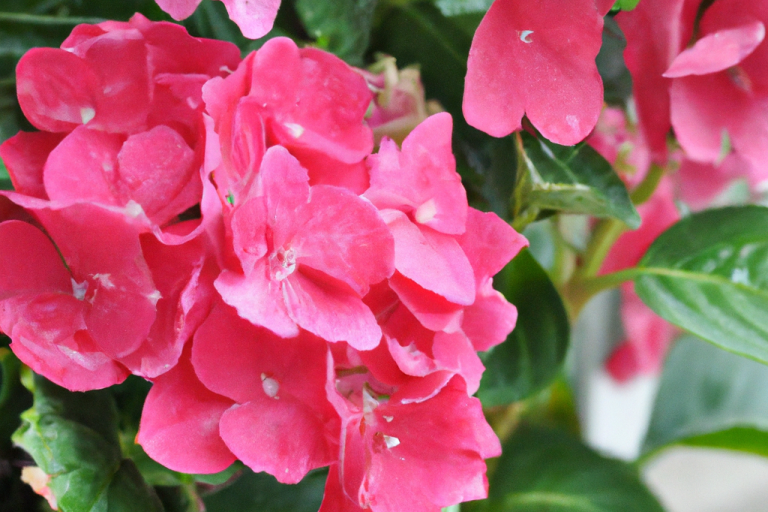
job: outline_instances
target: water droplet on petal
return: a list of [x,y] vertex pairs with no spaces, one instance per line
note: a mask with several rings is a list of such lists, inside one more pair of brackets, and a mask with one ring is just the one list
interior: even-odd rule
[[387,448],[391,449],[399,445],[400,445],[400,441],[398,438],[391,436],[384,435],[383,437]]
[[272,398],[276,398],[279,390],[279,385],[278,381],[268,376],[264,373],[261,374],[262,386],[264,391],[266,395]]
[[530,38],[531,34],[533,34],[533,31],[529,30],[522,30],[524,31],[519,31],[519,36],[521,41],[525,43],[529,44],[533,42]]
[[95,110],[92,108],[81,108],[80,112],[81,116],[82,124],[86,124],[92,120],[95,116]]

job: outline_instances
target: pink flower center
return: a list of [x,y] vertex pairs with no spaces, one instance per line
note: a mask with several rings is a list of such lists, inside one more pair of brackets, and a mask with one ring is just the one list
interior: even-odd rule
[[287,248],[281,247],[269,257],[270,270],[271,276],[274,280],[281,281],[285,279],[295,271],[296,267],[296,255],[294,250],[289,247]]

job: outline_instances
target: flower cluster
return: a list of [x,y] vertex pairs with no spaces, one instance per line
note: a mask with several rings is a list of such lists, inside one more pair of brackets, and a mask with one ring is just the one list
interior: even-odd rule
[[19,134],[0,147],[16,190],[0,196],[0,261],[6,270],[0,278],[0,329],[12,338],[11,348],[31,369],[72,390],[101,389],[134,374],[152,380],[137,439],[150,456],[172,469],[192,473],[219,472],[238,459],[256,471],[266,471],[285,483],[297,483],[311,469],[330,466],[322,510],[427,511],[486,496],[485,458],[500,455],[500,446],[475,397],[484,367],[476,353],[504,341],[516,323],[516,310],[492,285],[492,277],[528,242],[497,216],[470,208],[451,151],[452,119],[446,112],[426,118],[399,145],[385,136],[374,154],[374,134],[364,119],[375,97],[364,75],[323,50],[300,49],[289,39],[275,38],[241,61],[234,45],[189,37],[178,25],[150,22],[138,15],[129,22],[78,26],[60,49],[33,49],[18,65],[19,100],[25,113],[40,132]]

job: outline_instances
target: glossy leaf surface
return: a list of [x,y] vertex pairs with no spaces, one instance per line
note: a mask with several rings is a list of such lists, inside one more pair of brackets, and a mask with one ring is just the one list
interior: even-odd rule
[[648,432],[644,443],[643,452],[648,453],[678,444],[737,450],[768,456],[768,396],[765,392],[768,387],[768,368],[751,360],[726,352],[693,337],[685,337],[676,343],[667,359]]
[[640,218],[631,201],[626,187],[608,162],[591,147],[582,143],[573,147],[561,146],[523,132],[521,136],[525,155],[525,161],[530,181],[526,204],[518,206],[537,211],[554,210],[566,213],[588,214],[598,217],[615,217],[627,224],[631,228],[637,228],[640,223]]
[[683,219],[657,238],[639,264],[640,275],[636,280],[636,290],[641,299],[658,314],[670,322],[724,349],[768,364],[768,228],[768,207],[746,206],[705,211]]

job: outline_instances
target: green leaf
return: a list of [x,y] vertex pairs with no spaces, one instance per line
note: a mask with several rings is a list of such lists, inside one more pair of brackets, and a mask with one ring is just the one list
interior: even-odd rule
[[453,16],[472,13],[485,13],[490,7],[494,0],[436,0],[436,5],[445,16]]
[[617,0],[612,9],[612,10],[616,11],[617,10],[630,11],[636,8],[640,0]]
[[472,502],[462,506],[462,510],[475,512],[662,512],[662,507],[641,482],[636,470],[621,461],[606,458],[599,455],[568,434],[561,431],[521,424],[503,448],[503,453],[490,480],[489,498],[481,502]]
[[353,65],[362,65],[362,58],[368,46],[374,11],[378,0],[325,0],[321,2],[314,0],[297,0],[295,6],[296,10],[308,33],[315,38],[322,48],[331,52]]
[[660,387],[643,449],[646,455],[672,445],[679,444],[738,450],[768,456],[768,368],[751,360],[726,352],[693,337],[685,337],[675,343],[666,361]]
[[602,36],[602,45],[596,59],[596,63],[604,85],[604,98],[607,104],[624,106],[632,92],[632,78],[625,64],[623,53],[626,46],[626,39],[621,29],[613,17],[607,16],[605,20]]
[[525,398],[544,388],[554,380],[561,368],[567,351],[569,338],[569,322],[560,296],[545,272],[525,248],[494,279],[494,284],[518,310],[517,325],[506,341],[489,351],[483,359],[486,366],[478,396],[486,407],[508,404]]
[[756,206],[742,206],[705,211],[681,220],[657,238],[646,253],[637,268],[636,290],[641,299],[658,314],[670,322],[724,349],[768,364],[768,208]]
[[20,376],[21,363],[8,348],[2,347],[0,351],[0,459],[7,458],[12,447],[10,441],[11,434],[17,429],[21,421],[20,414],[31,405],[31,394],[21,385]]
[[51,477],[49,487],[56,497],[62,512],[131,511],[139,510],[162,512],[162,505],[153,490],[145,483],[133,462],[122,458],[117,433],[117,413],[112,395],[106,390],[78,393],[70,392],[38,376],[34,381],[34,407],[22,414],[23,423],[13,436],[13,441],[31,454],[38,466]]
[[255,473],[245,468],[242,476],[231,485],[219,491],[204,497],[206,512],[316,512],[320,506],[323,495],[326,477],[326,472],[321,470],[309,473],[299,484],[293,485],[280,484],[272,476],[265,473]]
[[632,229],[639,227],[640,218],[631,201],[626,187],[608,162],[592,148],[584,143],[572,147],[562,146],[552,143],[543,138],[538,139],[525,131],[521,135],[525,157],[525,165],[529,174],[529,189],[525,204],[517,206],[518,211],[525,209],[537,211],[554,210],[566,213],[588,214],[598,217],[614,217],[624,222]]

